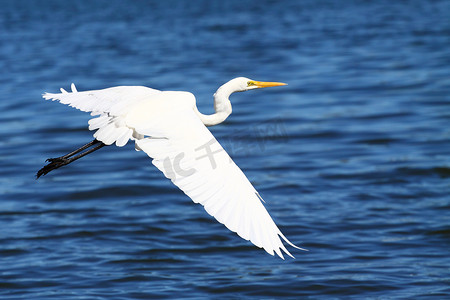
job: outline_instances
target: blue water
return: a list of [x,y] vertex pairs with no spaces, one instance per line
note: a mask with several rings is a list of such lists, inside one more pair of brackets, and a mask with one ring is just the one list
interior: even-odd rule
[[[250,1],[0,1],[0,299],[160,299],[164,298],[319,299],[443,299],[449,296],[450,266],[450,1]],[[36,181],[34,175],[48,157],[60,156],[93,139],[86,126],[89,115],[40,97],[43,92],[54,92],[75,82],[80,91],[120,85],[143,85],[164,90],[185,90],[195,93],[200,111],[212,113],[212,95],[218,86],[238,75],[260,80],[288,82],[289,86],[232,95],[233,113],[225,123],[210,129],[265,198],[267,208],[288,239],[310,252],[291,249],[296,258],[283,260],[269,255],[226,229],[164,178],[144,153],[135,152],[131,143],[123,148],[107,147],[71,165],[51,173]]]

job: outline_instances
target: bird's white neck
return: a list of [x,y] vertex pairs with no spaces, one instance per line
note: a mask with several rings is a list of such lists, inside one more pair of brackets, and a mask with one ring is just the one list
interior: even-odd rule
[[232,93],[237,91],[233,85],[229,82],[219,87],[219,88],[214,95],[214,105],[215,113],[210,115],[205,115],[201,113],[197,109],[197,113],[202,122],[207,126],[213,126],[222,123],[232,112],[232,107],[230,102],[229,97]]

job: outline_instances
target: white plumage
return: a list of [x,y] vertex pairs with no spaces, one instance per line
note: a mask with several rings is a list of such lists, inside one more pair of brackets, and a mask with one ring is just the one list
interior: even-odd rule
[[226,152],[205,125],[214,125],[223,121],[232,112],[228,97],[232,92],[284,84],[260,82],[241,77],[233,80],[219,88],[215,95],[215,114],[207,116],[198,112],[194,95],[187,92],[160,91],[146,87],[134,86],[123,86],[91,91],[78,92],[73,84],[70,94],[62,89],[60,94],[47,93],[42,96],[46,99],[53,99],[98,117],[89,120],[89,130],[96,130],[93,137],[107,145],[115,144],[120,147],[125,145],[130,139],[135,141],[136,150],[142,150],[152,158],[152,163],[168,178],[196,203],[203,205],[206,211],[229,229],[243,238],[264,249],[272,255],[277,254],[283,259],[282,251],[292,256],[283,244],[282,240],[296,248],[301,249],[290,242],[280,231],[264,207],[258,193],[243,173]]

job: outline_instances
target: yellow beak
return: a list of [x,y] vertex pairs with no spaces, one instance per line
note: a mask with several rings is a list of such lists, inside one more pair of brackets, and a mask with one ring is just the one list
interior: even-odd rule
[[282,86],[287,85],[286,83],[276,82],[267,82],[255,81],[251,81],[250,80],[249,85],[254,85],[258,87],[258,88],[262,88],[278,86]]

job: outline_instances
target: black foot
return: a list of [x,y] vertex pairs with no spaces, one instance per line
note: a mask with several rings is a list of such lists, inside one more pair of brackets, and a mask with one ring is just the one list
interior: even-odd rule
[[[38,171],[36,175],[36,179],[44,175],[45,175],[51,171],[61,167],[68,164],[97,150],[107,145],[95,139],[87,144],[63,156],[56,158],[50,158],[45,161],[49,163]],[[77,154],[81,152],[81,154]]]
[[37,179],[42,176],[47,174],[48,173],[53,170],[61,167],[68,164],[72,161],[71,159],[67,159],[63,158],[59,157],[61,158],[50,158],[45,161],[49,162],[49,163],[39,170],[36,175],[36,179]]

